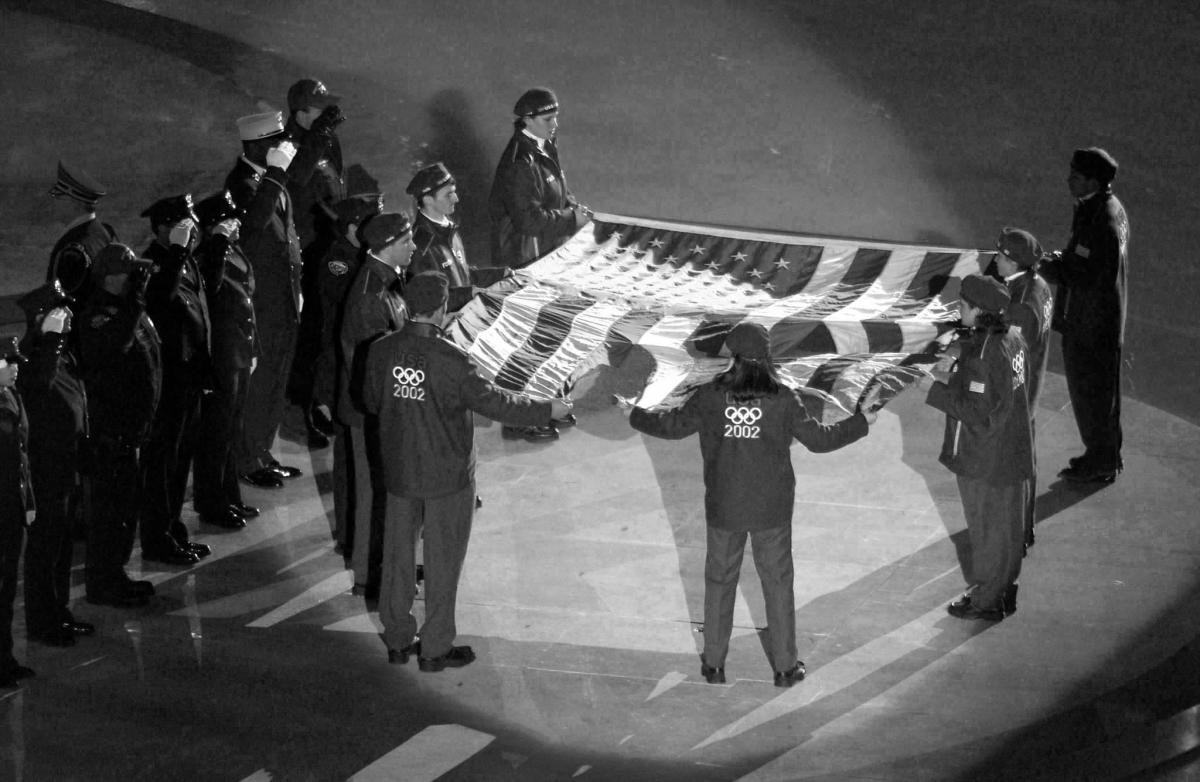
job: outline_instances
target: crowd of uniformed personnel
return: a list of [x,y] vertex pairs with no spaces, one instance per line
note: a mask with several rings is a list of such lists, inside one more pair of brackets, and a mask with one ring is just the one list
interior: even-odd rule
[[[245,116],[236,121],[242,151],[218,192],[196,199],[190,192],[159,197],[143,211],[153,237],[146,248],[130,248],[97,213],[107,188],[77,165],[60,161],[50,198],[66,229],[51,251],[46,283],[19,300],[27,319],[25,337],[0,347],[0,454],[5,460],[3,541],[0,573],[0,682],[6,686],[33,672],[12,658],[11,615],[24,529],[29,528],[24,570],[26,629],[30,640],[66,647],[96,630],[68,608],[73,538],[86,537],[85,592],[89,604],[123,607],[145,606],[156,589],[125,572],[138,539],[142,561],[186,568],[212,554],[209,546],[192,539],[182,513],[189,479],[200,525],[236,531],[261,512],[242,499],[241,484],[274,489],[302,473],[270,453],[290,401],[304,412],[309,447],[334,446],[334,540],[354,573],[355,593],[374,597],[383,581],[383,528],[388,496],[384,478],[397,449],[382,448],[362,406],[361,379],[370,345],[409,322],[408,281],[416,276],[433,278],[415,289],[427,324],[461,308],[476,291],[565,241],[590,214],[568,191],[556,153],[557,99],[548,89],[528,90],[517,103],[514,136],[528,139],[521,149],[506,150],[491,197],[495,265],[468,264],[454,214],[458,198],[455,178],[442,162],[420,167],[407,187],[416,219],[400,209],[385,212],[382,192],[348,193],[338,127],[345,119],[338,100],[319,80],[306,77],[289,88],[287,117],[279,110]],[[517,436],[536,441],[557,436],[548,414],[572,425],[569,406],[516,400]],[[441,605],[454,597],[445,577],[464,554],[470,515],[449,551],[435,543],[425,555]],[[459,647],[422,658],[422,669],[433,670],[469,662]],[[477,505],[470,454],[452,449],[453,475],[470,474],[471,513]]]
[[[156,590],[125,572],[138,536],[142,561],[189,568],[212,552],[192,538],[182,513],[190,477],[200,525],[236,531],[261,512],[243,500],[240,485],[275,488],[302,474],[270,453],[290,399],[303,409],[310,447],[334,446],[334,538],[354,575],[355,594],[379,598],[390,662],[404,663],[414,654],[427,672],[471,663],[471,648],[453,645],[455,593],[475,507],[472,410],[502,421],[504,438],[553,441],[575,418],[563,400],[537,403],[498,391],[441,335],[441,325],[482,287],[555,249],[592,217],[567,188],[557,154],[558,100],[550,90],[534,87],[516,101],[513,137],[500,157],[488,204],[492,232],[491,265],[468,264],[454,214],[458,198],[455,176],[440,162],[419,168],[406,188],[416,216],[385,210],[382,193],[348,193],[337,129],[345,118],[335,97],[316,79],[302,79],[287,93],[288,111],[253,114],[236,120],[243,151],[219,191],[197,200],[189,193],[160,197],[142,212],[154,238],[137,252],[96,215],[106,188],[79,167],[61,162],[50,195],[67,228],[51,252],[46,283],[19,300],[27,318],[25,338],[0,345],[0,685],[33,674],[12,657],[11,623],[17,564],[26,525],[25,614],[29,639],[66,647],[96,628],[71,614],[69,596],[73,532],[86,534],[85,590],[87,603],[120,607],[144,606]],[[998,619],[1014,611],[1021,548],[1033,544],[1032,419],[1045,358],[1052,303],[1048,286],[1035,270],[1044,261],[1061,287],[1057,324],[1080,326],[1075,310],[1093,318],[1064,338],[1068,383],[1088,452],[1061,473],[1066,480],[1111,482],[1120,470],[1119,365],[1128,223],[1109,187],[1117,166],[1103,150],[1088,149],[1072,158],[1071,190],[1081,200],[1067,250],[1051,256],[1025,231],[1006,229],[999,238],[996,277],[969,278],[963,285],[964,325],[979,324],[962,344],[959,368],[933,387],[929,403],[948,413],[945,463],[958,474],[974,555],[971,589],[949,611],[963,618]],[[1004,390],[1010,427],[990,439],[956,429],[978,413],[995,425],[992,395]],[[411,613],[417,539],[425,534],[426,623],[418,629]],[[704,674],[711,682],[723,676],[723,652],[714,651]],[[787,684],[804,676],[799,663],[783,672]]]

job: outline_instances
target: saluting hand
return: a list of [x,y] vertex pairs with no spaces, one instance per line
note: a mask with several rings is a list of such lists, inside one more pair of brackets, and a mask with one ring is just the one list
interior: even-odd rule
[[42,333],[54,333],[63,334],[69,332],[70,328],[69,320],[70,318],[70,312],[66,308],[60,307],[55,307],[46,314],[42,320],[41,329]]

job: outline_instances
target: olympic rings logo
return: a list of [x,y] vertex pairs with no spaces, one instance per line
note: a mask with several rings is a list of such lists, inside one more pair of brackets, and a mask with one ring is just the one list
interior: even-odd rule
[[425,373],[421,370],[403,366],[398,366],[393,368],[393,377],[401,384],[413,386],[422,384],[425,378]]
[[728,406],[725,410],[725,416],[733,425],[751,425],[758,421],[762,416],[762,409],[754,407],[742,407]]

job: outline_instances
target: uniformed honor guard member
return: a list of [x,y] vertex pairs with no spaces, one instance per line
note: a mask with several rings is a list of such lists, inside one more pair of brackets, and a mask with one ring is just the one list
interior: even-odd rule
[[461,309],[473,296],[478,288],[487,287],[512,271],[507,267],[475,267],[468,264],[458,224],[451,219],[459,201],[455,178],[443,164],[439,162],[419,170],[407,186],[406,192],[414,198],[417,213],[414,222],[414,241],[416,248],[408,273],[409,278],[425,271],[440,271],[450,280],[448,311],[454,313]]
[[[428,272],[413,276],[404,293],[410,317],[401,330],[378,339],[370,347],[363,386],[364,408],[378,417],[382,470],[387,492],[387,514],[380,614],[390,663],[406,663],[412,654],[418,654],[420,671],[434,672],[471,663],[476,657],[470,646],[456,646],[455,604],[459,578],[467,547],[476,502],[473,412],[519,425],[545,424],[552,415],[563,415],[570,409],[563,401],[537,402],[505,394],[480,377],[465,354],[442,336],[441,326],[446,312],[448,281],[440,272]],[[417,643],[418,627],[411,612],[416,578],[415,548],[424,532],[425,620]]]
[[1019,328],[1028,350],[1028,406],[1030,414],[1035,469],[1030,477],[1029,500],[1025,517],[1025,545],[1026,549],[1035,543],[1034,527],[1036,512],[1037,483],[1036,476],[1036,410],[1047,363],[1051,320],[1053,308],[1053,296],[1049,284],[1038,273],[1038,263],[1044,254],[1040,245],[1033,235],[1021,229],[1004,228],[998,239],[997,269],[1009,291],[1010,303],[1005,313],[1009,322]]
[[1064,368],[1073,411],[1085,450],[1081,456],[1072,458],[1059,475],[1067,481],[1079,482],[1112,483],[1123,469],[1121,414],[1121,361],[1127,309],[1128,246],[1131,226],[1124,207],[1111,189],[1118,167],[1116,160],[1102,148],[1077,149],[1071,158],[1068,187],[1076,202],[1067,248],[1052,255],[1042,267],[1048,281],[1058,284],[1052,328],[1061,333]]
[[53,646],[72,646],[76,635],[93,635],[95,626],[75,619],[69,608],[72,552],[72,521],[81,514],[84,495],[82,489],[83,458],[87,448],[88,421],[86,396],[73,329],[70,300],[55,280],[23,296],[18,302],[27,315],[23,348],[31,360],[18,381],[32,430],[38,435],[30,441],[29,460],[37,507],[36,522],[30,526],[24,566],[26,632],[29,638]]
[[960,291],[960,309],[963,325],[971,334],[958,340],[960,351],[952,372],[934,371],[939,378],[929,390],[926,403],[947,414],[940,461],[956,474],[970,539],[971,552],[967,591],[947,609],[956,618],[998,621],[1016,611],[1017,582],[1024,552],[1024,524],[1033,465],[1032,436],[1027,394],[1028,353],[1019,329],[1009,325],[1003,314],[1010,302],[1008,288],[990,276],[972,275],[963,279]]
[[[498,163],[489,199],[492,243],[492,264],[520,268],[556,249],[591,219],[591,210],[577,201],[567,186],[556,143],[559,121],[559,101],[550,89],[538,87],[525,91],[514,106],[514,132]],[[504,438],[537,442],[557,439],[559,428],[572,426],[575,418],[569,417],[538,428],[502,427]]]
[[347,457],[344,463],[335,458],[334,471],[335,485],[342,484],[347,490],[335,492],[335,502],[340,495],[350,502],[343,516],[352,521],[350,546],[355,592],[372,598],[378,593],[379,585],[385,495],[381,482],[373,474],[379,466],[372,422],[367,420],[362,405],[362,377],[369,345],[381,336],[401,329],[407,316],[402,294],[404,271],[411,260],[413,249],[411,221],[403,213],[382,213],[365,223],[361,235],[367,248],[366,256],[346,297],[340,333],[342,360],[336,415],[343,428],[338,435],[345,440],[342,453]]
[[119,240],[115,231],[110,225],[99,220],[96,213],[98,203],[107,193],[106,188],[81,168],[59,160],[56,181],[48,194],[54,202],[54,212],[66,225],[63,233],[51,251],[47,273],[47,282],[58,280],[65,292],[73,296],[77,305],[82,307],[90,293],[91,280],[89,269],[96,255],[105,245]]
[[9,688],[17,685],[18,680],[35,675],[32,669],[20,664],[13,655],[12,624],[20,558],[25,530],[35,513],[35,501],[30,472],[28,452],[29,426],[23,403],[16,386],[20,363],[26,360],[14,336],[0,339],[0,687]]
[[637,407],[631,411],[630,424],[640,432],[667,439],[681,439],[698,432],[704,465],[707,548],[705,566],[704,650],[700,674],[710,683],[722,683],[732,624],[735,597],[747,536],[751,542],[765,600],[769,630],[769,654],[776,686],[789,687],[806,676],[796,648],[791,527],[796,483],[789,449],[795,439],[814,452],[829,452],[864,437],[874,419],[874,397],[868,397],[856,414],[828,427],[813,419],[792,391],[781,384],[773,368],[767,331],[760,325],[742,323],[733,328],[725,341],[733,361],[724,373],[695,392],[682,408],[655,414]]
[[161,349],[158,333],[146,312],[145,293],[151,262],[137,258],[129,247],[114,242],[98,252],[91,267],[94,289],[79,318],[80,354],[87,392],[93,471],[92,512],[89,526],[85,572],[86,596],[89,603],[119,606],[144,605],[155,590],[148,581],[132,581],[123,569],[131,553],[141,493],[138,472],[138,454],[147,437],[159,401],[162,380]]
[[243,502],[233,451],[234,443],[240,435],[249,379],[257,356],[257,332],[253,299],[255,287],[253,268],[240,248],[238,210],[227,189],[201,200],[194,208],[203,234],[195,254],[206,268],[221,263],[224,268],[217,285],[207,290],[212,332],[211,348],[213,389],[201,399],[199,434],[194,464],[194,507],[202,518],[218,518],[231,512],[245,519],[259,516],[259,509]]
[[[244,116],[237,121],[243,152],[224,183],[241,211],[240,244],[252,266],[256,281],[254,304],[259,340],[259,361],[250,378],[241,433],[235,450],[240,478],[253,485],[268,488],[282,487],[283,479],[300,476],[299,468],[282,465],[270,454],[284,414],[287,384],[296,345],[299,322],[301,255],[294,222],[292,201],[285,186],[298,151],[286,135],[280,111]],[[315,165],[317,158],[308,153],[308,166]]]

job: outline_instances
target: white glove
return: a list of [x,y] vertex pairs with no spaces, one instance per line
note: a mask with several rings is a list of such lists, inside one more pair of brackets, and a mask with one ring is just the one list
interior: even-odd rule
[[289,167],[296,154],[297,150],[294,144],[290,141],[284,141],[277,146],[269,149],[266,156],[266,160],[268,167],[278,167],[285,170]]
[[42,321],[41,327],[42,333],[55,333],[62,334],[70,330],[68,323],[70,315],[69,311],[61,307],[56,307],[47,313]]
[[195,225],[190,218],[186,218],[173,225],[169,233],[168,241],[173,246],[178,246],[186,248],[190,248],[195,230]]
[[215,235],[225,236],[230,242],[236,241],[239,235],[240,221],[235,218],[230,218],[222,221],[213,227],[212,232]]

